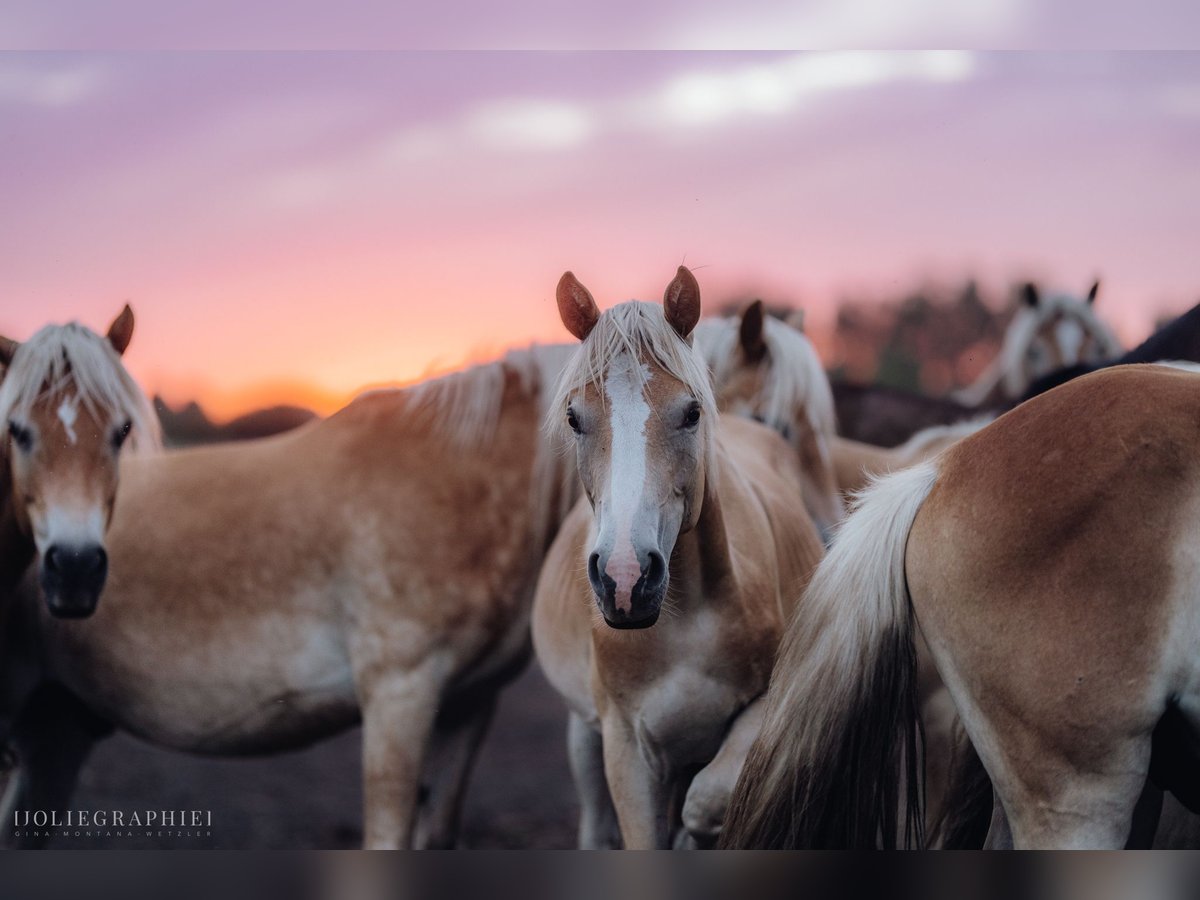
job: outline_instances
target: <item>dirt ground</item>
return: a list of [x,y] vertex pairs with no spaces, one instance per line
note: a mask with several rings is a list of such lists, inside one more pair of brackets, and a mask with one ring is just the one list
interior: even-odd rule
[[[146,837],[144,828],[133,836],[54,836],[51,848],[215,847],[220,848],[355,848],[361,842],[361,805],[359,733],[357,729],[299,752],[254,759],[202,759],[159,749],[120,734],[100,744],[87,764],[71,808],[78,810],[200,809],[212,811],[211,836],[167,834]],[[465,810],[461,845],[472,848],[562,848],[574,845],[577,806],[565,754],[565,712],[561,702],[534,665],[505,693],[475,771]]]

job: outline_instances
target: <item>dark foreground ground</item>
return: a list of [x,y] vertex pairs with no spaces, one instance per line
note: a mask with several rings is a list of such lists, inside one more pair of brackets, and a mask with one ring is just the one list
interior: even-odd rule
[[[78,810],[211,809],[212,836],[146,835],[142,828],[133,837],[55,836],[51,848],[219,847],[224,848],[354,848],[361,842],[359,731],[355,730],[300,752],[257,759],[206,759],[161,750],[120,734],[100,744],[85,768],[72,808]],[[577,808],[565,755],[565,714],[561,703],[534,664],[505,694],[474,774],[465,812],[462,845],[473,848],[557,848],[573,846]]]

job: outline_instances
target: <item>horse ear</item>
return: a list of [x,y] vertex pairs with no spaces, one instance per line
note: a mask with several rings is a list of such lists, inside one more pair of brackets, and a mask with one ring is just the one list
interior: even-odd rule
[[107,338],[118,354],[123,355],[131,340],[134,328],[134,315],[130,306],[126,304],[118,316],[114,320],[107,331]]
[[675,277],[666,288],[663,300],[665,319],[683,339],[687,339],[699,320],[701,311],[699,286],[693,274],[685,266],[679,266]]
[[805,315],[804,309],[795,309],[788,313],[784,321],[788,325],[797,331],[804,333]]
[[1089,305],[1094,304],[1097,296],[1100,284],[1099,280],[1096,280],[1093,284],[1088,292],[1086,300]]
[[739,337],[743,353],[747,362],[754,363],[759,361],[766,355],[767,347],[764,338],[764,309],[762,300],[756,300],[747,307],[742,315],[739,333]]
[[16,341],[0,335],[0,367],[6,368],[11,365],[14,355],[20,344]]
[[1031,282],[1023,284],[1022,293],[1022,297],[1026,305],[1032,308],[1036,308],[1039,303],[1039,293],[1037,287]]
[[556,297],[561,319],[569,332],[581,341],[586,340],[600,318],[600,311],[591,294],[576,278],[571,271],[567,271],[561,277],[556,290]]

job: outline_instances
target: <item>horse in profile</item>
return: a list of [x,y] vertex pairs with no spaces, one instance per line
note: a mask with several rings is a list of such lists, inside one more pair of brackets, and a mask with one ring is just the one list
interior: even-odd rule
[[775,649],[791,606],[823,551],[816,528],[804,510],[800,467],[795,453],[774,431],[739,417],[719,415],[705,362],[690,341],[700,314],[699,286],[690,272],[681,266],[661,305],[629,301],[601,314],[591,294],[568,272],[556,292],[564,325],[582,344],[566,367],[550,412],[550,428],[573,443],[584,497],[567,518],[546,559],[534,598],[534,644],[545,673],[569,707],[568,749],[581,805],[581,846],[668,847],[680,835],[688,786],[727,743],[735,759],[742,739],[736,724],[745,713],[754,731],[753,705],[765,689]]
[[828,535],[845,512],[835,479],[830,446],[837,432],[832,395],[829,382],[816,350],[800,329],[765,313],[762,300],[755,300],[737,317],[716,317],[700,320],[694,332],[695,344],[709,366],[719,409],[759,421],[778,431],[797,451],[804,481],[804,498],[806,507],[823,535]]
[[74,723],[81,704],[93,716],[160,746],[212,756],[271,753],[311,743],[363,721],[364,841],[370,848],[452,844],[468,772],[503,685],[520,672],[530,656],[529,617],[532,592],[543,554],[578,490],[571,463],[542,432],[546,398],[565,357],[563,347],[537,347],[409,389],[367,393],[331,417],[267,439],[192,448],[127,460],[109,536],[110,582],[104,602],[85,628],[70,627],[38,614],[36,585],[25,585],[10,642],[36,650],[8,683],[62,684],[74,699],[59,712],[26,703],[13,729],[24,776],[21,794],[29,808],[54,809],[64,804],[91,742]]
[[733,847],[864,847],[919,842],[921,771],[916,705],[916,633],[918,627],[994,788],[991,846],[1117,848],[1147,836],[1134,834],[1135,815],[1150,776],[1194,809],[1200,809],[1195,777],[1200,675],[1195,646],[1200,617],[1200,569],[1194,549],[1200,526],[1200,375],[1160,366],[1124,366],[1085,376],[1020,406],[938,457],[875,483],[846,521],[797,609],[775,667],[762,729],[735,793],[722,841]]
[[78,323],[45,326],[22,344],[0,336],[0,424],[5,430],[0,442],[0,596],[7,601],[29,566],[37,560],[38,576],[49,611],[57,617],[78,618],[93,614],[106,581],[108,566],[105,536],[111,521],[120,477],[118,460],[124,451],[159,447],[158,421],[147,399],[120,361],[133,333],[134,315],[126,305],[103,338]]
[[1084,299],[1067,294],[1044,295],[1032,284],[1023,285],[1021,304],[1010,322],[999,354],[971,385],[955,393],[954,399],[969,406],[977,407],[990,403],[1015,401],[1022,397],[1032,382],[1054,371],[1082,364],[1094,364],[1110,360],[1120,355],[1122,348],[1114,333],[1095,312],[1094,306],[1100,283],[1095,281]]

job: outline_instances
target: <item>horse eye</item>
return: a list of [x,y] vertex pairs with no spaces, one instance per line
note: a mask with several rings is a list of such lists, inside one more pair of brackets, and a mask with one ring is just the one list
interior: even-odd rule
[[125,442],[132,428],[132,421],[126,420],[122,425],[115,429],[112,438],[112,443],[114,450],[119,450]]
[[567,422],[570,428],[577,434],[582,434],[582,429],[575,413],[573,409],[568,409],[567,414]]
[[24,452],[28,452],[32,449],[33,439],[32,432],[27,428],[14,421],[9,420],[8,429],[9,433],[15,445]]
[[699,403],[693,402],[689,407],[685,415],[683,423],[681,427],[686,428],[690,428],[697,425],[701,416],[701,408]]

